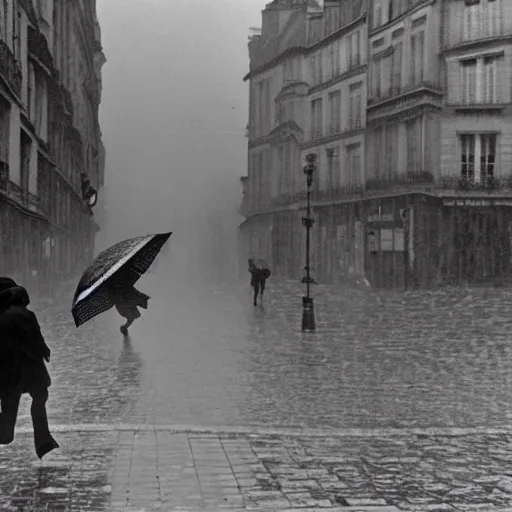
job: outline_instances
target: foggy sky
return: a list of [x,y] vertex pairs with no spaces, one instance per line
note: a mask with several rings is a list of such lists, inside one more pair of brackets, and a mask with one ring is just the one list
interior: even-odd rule
[[250,27],[261,25],[261,11],[269,0],[97,0],[98,16],[102,31],[102,44],[108,61],[103,68],[103,87],[100,122],[107,153],[104,196],[108,218],[100,236],[104,243],[147,232],[173,230],[185,220],[200,218],[219,206],[225,208],[239,204],[241,195],[239,177],[246,174],[247,140],[244,135],[248,117],[248,84],[241,80],[248,70],[247,40]]

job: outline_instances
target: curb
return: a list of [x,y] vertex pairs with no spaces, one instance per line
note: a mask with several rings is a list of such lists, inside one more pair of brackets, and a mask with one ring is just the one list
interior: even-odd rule
[[[512,435],[512,425],[499,428],[477,427],[459,427],[393,428],[358,429],[302,429],[243,427],[213,427],[182,425],[149,425],[127,424],[71,424],[69,425],[55,425],[51,427],[52,432],[99,432],[169,432],[173,434],[186,434],[210,436],[234,436],[304,437],[327,438],[361,437],[359,438],[425,436],[430,437],[440,436],[445,437],[459,437],[471,435]],[[17,429],[17,433],[33,433],[32,428],[25,427]]]

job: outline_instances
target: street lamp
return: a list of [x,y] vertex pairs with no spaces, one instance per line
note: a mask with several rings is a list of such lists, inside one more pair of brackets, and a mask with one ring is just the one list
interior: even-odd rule
[[313,152],[306,156],[307,163],[303,170],[306,176],[307,190],[307,213],[306,217],[302,217],[302,222],[306,229],[306,265],[304,268],[306,275],[301,282],[306,284],[306,295],[303,299],[302,331],[316,331],[313,300],[310,296],[310,284],[316,284],[314,279],[310,276],[310,230],[314,223],[314,219],[311,218],[310,198],[313,179],[313,173],[316,169],[316,156]]

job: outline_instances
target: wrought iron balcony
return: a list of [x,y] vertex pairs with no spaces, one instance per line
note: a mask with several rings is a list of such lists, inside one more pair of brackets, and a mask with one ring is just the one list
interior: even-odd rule
[[47,41],[45,36],[35,28],[28,26],[27,42],[28,46],[28,52],[43,64],[48,70],[52,70],[54,66],[53,58],[49,49]]
[[22,78],[21,66],[14,56],[8,45],[4,41],[0,40],[0,75],[17,96],[21,96]]
[[402,187],[413,184],[429,184],[434,182],[434,176],[428,171],[409,171],[405,174],[389,173],[366,179],[366,190],[387,190],[396,187]]
[[496,190],[508,190],[512,189],[512,174],[499,177],[488,176],[484,177],[478,181],[471,179],[463,178],[460,176],[454,176],[450,175],[446,176],[441,176],[437,181],[437,188],[444,189],[467,191],[480,191],[485,190],[489,191]]

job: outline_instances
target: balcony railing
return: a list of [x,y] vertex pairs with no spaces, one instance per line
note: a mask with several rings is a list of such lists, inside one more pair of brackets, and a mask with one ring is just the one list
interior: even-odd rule
[[9,166],[6,162],[0,161],[0,190],[7,191],[8,184],[9,178]]
[[17,96],[21,96],[22,76],[21,67],[19,63],[15,58],[12,52],[8,46],[4,41],[0,40],[0,75],[2,76],[9,86]]
[[388,173],[366,179],[366,190],[380,190],[406,186],[412,184],[429,184],[434,182],[434,178],[431,172],[425,171],[409,171],[404,174],[392,173]]
[[440,93],[441,91],[440,86],[432,82],[426,80],[417,83],[404,86],[397,84],[391,85],[388,89],[379,91],[378,94],[371,92],[367,100],[367,104],[370,105],[386,101],[396,97],[417,92],[423,89],[430,89]]
[[30,26],[28,26],[27,42],[28,46],[28,52],[38,59],[40,62],[50,70],[54,67],[53,58],[49,49],[47,41],[44,35],[36,29]]
[[438,179],[436,184],[437,188],[444,189],[470,191],[472,190],[477,191],[485,190],[490,191],[495,190],[512,189],[512,174],[497,178],[489,176],[476,182],[474,179],[465,179],[459,176],[442,176]]

